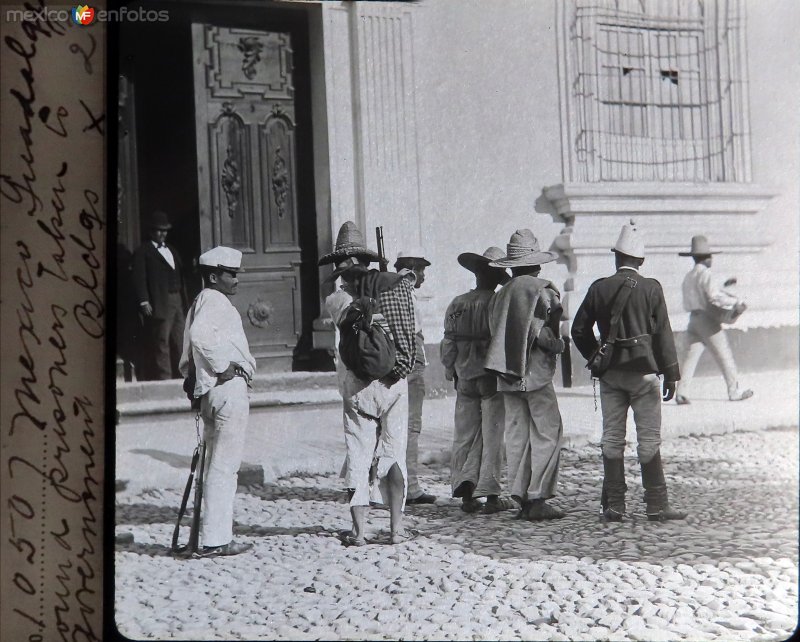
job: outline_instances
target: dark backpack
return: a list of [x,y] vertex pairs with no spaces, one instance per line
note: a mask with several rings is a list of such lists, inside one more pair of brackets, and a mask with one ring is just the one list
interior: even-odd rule
[[339,325],[340,334],[339,347],[339,354],[345,366],[359,378],[366,381],[372,381],[383,378],[392,370],[396,361],[396,350],[393,336],[387,322],[378,311],[377,300],[364,296],[351,302],[344,312]]

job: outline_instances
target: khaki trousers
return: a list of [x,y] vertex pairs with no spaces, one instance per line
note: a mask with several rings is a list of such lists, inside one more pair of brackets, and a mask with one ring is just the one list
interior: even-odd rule
[[547,499],[554,496],[557,482],[563,429],[562,421],[554,388],[552,382],[537,390],[526,392],[503,392],[506,426],[505,435],[509,485],[512,497],[520,502],[536,499]]
[[454,492],[463,482],[471,482],[474,486],[473,497],[483,497],[489,495],[499,495],[501,491],[500,483],[504,424],[504,402],[502,393],[497,392],[496,377],[491,374],[468,380],[458,380],[455,409],[453,445],[451,460],[451,485]]
[[233,506],[249,417],[249,401],[246,381],[239,376],[213,388],[201,398],[201,414],[204,424],[204,438],[206,442],[206,466],[204,479],[201,538],[204,546],[217,546],[227,544],[232,540]]
[[615,369],[611,369],[604,374],[600,381],[600,395],[603,421],[602,450],[604,455],[611,459],[623,459],[626,442],[626,428],[628,409],[632,408],[637,434],[637,451],[640,463],[648,463],[659,450],[661,443],[661,405],[662,401],[660,380],[656,374],[644,374]]

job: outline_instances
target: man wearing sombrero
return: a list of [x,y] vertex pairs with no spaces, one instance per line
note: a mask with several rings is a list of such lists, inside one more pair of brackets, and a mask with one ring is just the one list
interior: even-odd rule
[[534,521],[564,517],[564,513],[545,502],[555,495],[559,466],[563,427],[553,383],[557,354],[563,351],[564,343],[557,333],[562,310],[559,291],[551,282],[538,277],[540,265],[557,259],[556,253],[540,250],[538,241],[529,229],[514,232],[508,244],[506,256],[488,262],[490,267],[511,268],[513,277],[490,301],[488,310],[491,336],[485,368],[497,376],[497,387],[504,399],[506,453],[508,468],[508,480],[511,496],[522,506],[518,518]]
[[[407,486],[406,452],[407,434],[408,392],[406,378],[412,369],[415,357],[415,328],[411,281],[398,274],[369,269],[369,263],[381,260],[378,254],[367,248],[360,231],[352,221],[347,221],[340,227],[334,250],[319,260],[319,266],[333,264],[335,269],[324,281],[331,282],[340,277],[344,285],[326,299],[326,305],[337,328],[337,370],[340,390],[343,400],[343,421],[347,454],[342,473],[350,498],[352,530],[341,534],[342,542],[349,547],[366,545],[366,514],[371,503],[388,505],[390,511],[391,543],[400,543],[411,538],[414,534],[404,527],[402,518]],[[354,298],[369,297],[375,301],[392,334],[396,355],[395,362],[388,374],[379,380],[366,381],[347,368],[338,353],[339,324]]]
[[[603,422],[602,449],[604,476],[601,496],[602,516],[603,521],[621,521],[626,512],[625,495],[624,451],[626,443],[626,422],[629,408],[633,410],[647,517],[652,521],[684,519],[687,515],[670,507],[660,454],[661,434],[661,402],[672,399],[680,375],[673,335],[661,286],[655,279],[642,277],[638,272],[645,259],[645,245],[632,220],[630,225],[623,226],[616,244],[611,250],[615,254],[616,272],[609,277],[597,280],[590,286],[573,322],[571,333],[577,348],[588,362],[599,347],[593,330],[596,323],[603,342],[612,342],[610,367],[600,377],[600,393]],[[616,332],[612,332],[612,315],[615,319]],[[663,375],[663,397],[659,375]],[[618,309],[614,315],[615,301]]]
[[745,400],[753,396],[753,390],[739,390],[736,364],[726,335],[721,324],[726,321],[731,322],[745,310],[747,305],[725,288],[718,285],[711,274],[712,255],[720,253],[712,250],[705,236],[697,235],[692,238],[690,252],[680,252],[679,256],[693,257],[694,267],[685,276],[682,286],[684,309],[690,313],[687,335],[688,350],[681,365],[682,378],[676,394],[676,402],[682,405],[690,403],[690,387],[695,370],[705,348],[709,349],[725,379],[728,395],[731,401]]
[[[447,380],[454,381],[457,394],[455,407],[453,445],[450,465],[452,496],[462,498],[462,510],[469,513],[482,509],[489,514],[504,508],[499,499],[504,425],[504,398],[497,390],[497,378],[484,370],[490,338],[488,304],[497,286],[509,280],[505,269],[490,267],[488,263],[505,255],[500,248],[490,247],[482,254],[464,252],[457,257],[458,263],[475,275],[475,289],[455,297],[447,308],[444,321],[444,337],[440,344],[440,355]],[[477,500],[481,497],[488,497],[485,505]]]

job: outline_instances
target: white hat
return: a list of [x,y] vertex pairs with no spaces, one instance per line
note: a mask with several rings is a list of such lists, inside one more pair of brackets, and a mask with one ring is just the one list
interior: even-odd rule
[[397,258],[395,265],[402,259],[413,260],[417,260],[421,262],[426,266],[430,266],[431,264],[425,257],[425,251],[420,247],[412,247],[412,248],[399,252]]
[[217,246],[199,256],[199,265],[238,271],[243,271],[241,267],[242,253],[235,249],[224,246]]
[[630,224],[623,225],[618,239],[615,245],[610,251],[617,252],[636,258],[645,259],[645,249],[644,242],[638,232],[635,221],[631,219]]

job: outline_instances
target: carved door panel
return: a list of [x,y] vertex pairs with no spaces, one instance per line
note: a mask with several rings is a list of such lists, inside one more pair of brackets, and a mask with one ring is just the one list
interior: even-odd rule
[[241,313],[252,351],[265,370],[289,369],[294,348],[301,333],[300,288],[300,252],[296,190],[295,115],[291,37],[289,33],[192,24],[194,62],[201,252],[219,244],[242,250],[244,270],[233,303]]

